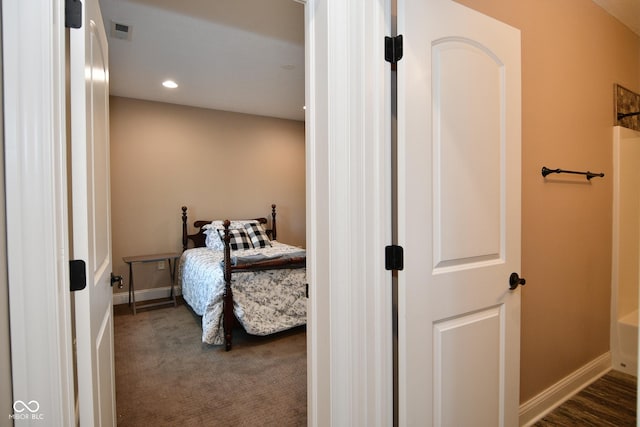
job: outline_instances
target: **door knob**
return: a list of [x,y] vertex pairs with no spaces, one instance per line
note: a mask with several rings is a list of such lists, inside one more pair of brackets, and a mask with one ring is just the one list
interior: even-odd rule
[[520,278],[518,274],[516,272],[512,272],[509,278],[509,288],[512,290],[517,289],[518,285],[522,285],[523,287],[526,283],[526,281],[524,278]]
[[122,276],[115,276],[112,272],[111,274],[111,286],[114,287],[112,286],[116,283],[118,283],[118,288],[123,288],[123,280]]

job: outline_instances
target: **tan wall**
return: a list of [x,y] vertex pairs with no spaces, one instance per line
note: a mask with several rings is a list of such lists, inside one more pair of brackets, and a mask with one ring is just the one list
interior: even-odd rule
[[[640,91],[640,38],[590,0],[459,0],[459,2],[520,29],[522,36],[522,274],[528,281],[522,292],[521,402],[528,400],[588,362],[608,351],[611,280],[612,216],[612,148],[613,84],[618,83],[636,92]],[[584,179],[556,178],[547,182],[539,175],[542,166],[606,173],[605,179],[596,178],[590,185]]]
[[[253,218],[259,216],[270,217],[272,202],[277,204],[278,240],[295,245],[305,246],[305,147],[303,122],[270,118],[117,97],[110,97],[112,232],[114,272],[128,278],[128,266],[121,261],[124,256],[181,251],[181,206],[188,206],[190,227],[195,219]],[[135,266],[136,290],[169,285],[167,270],[158,270],[155,264]]]

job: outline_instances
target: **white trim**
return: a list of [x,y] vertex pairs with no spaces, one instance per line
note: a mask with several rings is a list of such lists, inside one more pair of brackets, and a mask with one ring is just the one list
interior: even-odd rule
[[[383,59],[383,42],[390,25],[390,5],[388,0],[308,0],[305,9],[306,32],[307,214],[307,274],[310,286],[308,317],[308,426],[355,425],[385,426],[393,423],[392,335],[391,304],[391,274],[384,270],[384,246],[391,243],[390,148],[390,66]],[[365,250],[353,251],[354,244]]]
[[619,276],[618,260],[619,256],[620,224],[619,218],[620,180],[620,156],[619,148],[620,136],[620,127],[614,125],[612,135],[612,151],[613,165],[612,188],[612,247],[611,254],[612,258],[611,279],[610,332],[610,347],[612,354],[612,366],[619,366],[620,360],[619,354],[618,325],[618,298]]
[[316,214],[318,199],[321,193],[316,189],[317,141],[316,137],[321,137],[316,127],[317,117],[315,112],[320,108],[321,102],[317,100],[315,71],[316,63],[315,58],[318,47],[315,37],[315,22],[319,13],[312,7],[314,0],[310,0],[312,4],[305,3],[305,100],[306,188],[306,231],[307,261],[306,270],[309,286],[307,312],[307,426],[321,426],[321,415],[326,408],[326,402],[320,398],[326,394],[325,383],[319,373],[325,369],[323,365],[327,359],[326,354],[322,349],[326,349],[326,340],[319,336],[319,330],[323,327],[318,325],[320,320],[317,308],[319,298],[326,302],[324,295],[315,285],[319,280],[318,264],[322,262],[316,254],[318,250],[318,238],[317,233],[322,219]]
[[547,414],[587,386],[611,370],[611,353],[607,352],[588,363],[534,397],[520,406],[519,417],[519,422],[520,426],[531,426],[541,419]]
[[[135,296],[136,302],[148,301],[149,300],[164,298],[168,298],[170,296],[171,288],[169,285],[164,287],[153,288],[151,289],[146,289],[135,291]],[[113,294],[113,305],[128,304],[129,301],[128,292],[119,292]],[[175,286],[174,291],[176,292],[176,296],[181,295],[181,288]]]
[[[68,260],[67,190],[65,107],[65,52],[64,3],[60,0],[35,0],[26,2],[2,2],[3,38],[7,239],[13,394],[15,400],[38,401],[41,415],[47,425],[75,425]],[[16,425],[31,425],[30,420],[17,420]]]

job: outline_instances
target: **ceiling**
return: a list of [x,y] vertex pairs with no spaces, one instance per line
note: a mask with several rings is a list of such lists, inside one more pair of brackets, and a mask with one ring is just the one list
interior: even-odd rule
[[[99,0],[106,31],[109,38],[110,91],[112,95],[304,121],[304,5],[291,0]],[[112,22],[128,26],[130,41],[111,36]],[[165,89],[161,83],[170,78],[180,85],[175,89]]]
[[[113,22],[129,26],[130,41],[109,36],[110,82],[112,95],[304,121],[304,5],[293,0],[99,0],[108,36]],[[639,35],[640,31],[640,0],[592,0]],[[179,86],[175,89],[166,89],[160,84],[167,79],[175,80]]]
[[640,36],[640,0],[592,0],[599,5],[612,15],[628,27],[638,35]]

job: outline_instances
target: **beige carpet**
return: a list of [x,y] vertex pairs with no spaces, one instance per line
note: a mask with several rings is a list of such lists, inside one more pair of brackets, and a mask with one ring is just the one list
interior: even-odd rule
[[124,305],[115,308],[116,407],[118,426],[306,426],[306,343],[305,328],[300,328],[268,337],[255,337],[247,335],[240,329],[234,330],[234,348],[226,353],[221,346],[210,346],[201,343],[200,320],[184,305],[141,311],[134,317]]

